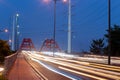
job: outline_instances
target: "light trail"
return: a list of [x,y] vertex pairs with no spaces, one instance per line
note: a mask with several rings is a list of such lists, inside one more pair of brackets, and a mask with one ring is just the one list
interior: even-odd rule
[[[72,62],[76,63],[82,65],[80,64],[87,66],[98,68],[103,69],[109,70],[112,71],[110,70],[116,71],[120,71],[120,68],[115,66],[112,66],[108,65],[110,66],[106,65],[100,64],[85,62],[82,62],[68,59],[62,58],[55,58],[51,57],[53,58],[50,57],[40,56],[38,54],[35,56],[39,57],[37,56],[42,57],[46,58],[45,59],[45,60],[50,59],[54,60],[52,59],[57,60],[55,59],[59,60]],[[116,72],[115,74],[117,74]]]
[[[111,70],[115,71],[119,71],[120,72],[120,67],[113,66],[100,64],[95,63],[83,62],[73,60],[65,59],[61,58],[63,59],[59,58],[54,58],[54,60],[58,60],[65,61],[72,62],[82,65],[80,64],[87,66],[97,68],[109,70],[111,71]],[[117,74],[118,74],[118,73],[114,73]],[[119,74],[120,74],[120,73],[119,73]]]
[[[101,57],[101,56],[96,56],[95,54],[94,56],[91,57],[90,55],[87,57],[85,56],[85,57],[80,57],[78,55],[69,55],[65,53],[58,52],[54,53],[55,54],[55,56],[62,57],[62,58],[68,58],[68,59],[76,59],[76,60],[80,60],[80,61],[87,61],[87,62],[99,62],[99,63],[103,63],[106,64],[107,60],[106,56],[103,56]],[[117,63],[120,63],[120,58],[119,57],[111,57],[113,59],[111,60],[111,64],[117,64]],[[53,52],[41,52],[43,54],[49,55],[52,56]],[[31,51],[31,53],[35,54],[34,53],[41,53],[36,51]],[[29,51],[30,52],[30,51]]]
[[[77,70],[80,70],[85,72],[94,74],[100,76],[107,77],[105,78],[118,79],[116,80],[120,79],[120,72],[119,74],[120,68],[119,67],[111,66],[104,65],[100,64],[92,63],[81,62],[67,59],[59,58],[48,57],[47,55],[47,57],[42,55],[36,54],[28,54],[30,57],[40,60],[51,62],[55,64],[63,66],[68,67],[68,68],[67,72],[69,69],[70,68]],[[101,70],[103,69],[107,69],[111,71],[109,71],[105,70]],[[92,67],[97,67],[95,68],[90,68]],[[96,69],[96,68],[100,68],[100,69]],[[115,71],[119,71],[117,72],[113,72]],[[85,66],[82,66],[83,64]],[[93,76],[95,77],[96,77],[98,76]],[[90,74],[85,74],[88,75]],[[86,76],[89,77],[90,77],[90,76]],[[82,65],[80,65],[81,63]],[[114,71],[112,71],[110,70],[112,70]],[[94,75],[90,75],[92,76]],[[60,60],[62,61],[59,61]],[[66,62],[63,62],[64,61]],[[75,64],[76,63],[78,64]],[[88,66],[90,67],[87,67]]]
[[[87,65],[92,67],[102,68],[111,70],[120,71],[120,68],[115,66],[110,66],[101,64],[91,63],[87,62],[83,62],[72,60],[67,59],[63,58],[56,58],[50,57],[46,57],[42,55],[36,54],[31,54],[37,57],[35,58],[39,57],[40,59],[41,57],[47,59],[45,60],[50,59],[52,59],[57,60],[55,59],[59,60],[73,62],[79,64]],[[93,65],[94,65],[95,66],[93,66]]]
[[108,79],[98,77],[91,75],[80,72],[66,68],[59,66],[59,68],[67,71],[75,73],[81,75],[92,78],[99,80],[106,80]]
[[116,71],[120,71],[120,67],[108,65],[98,64],[95,63],[91,63],[91,65],[103,67],[108,67],[105,69],[110,69],[111,71],[111,69]]
[[[68,67],[79,70],[86,72],[87,72],[100,76],[102,76],[113,79],[120,79],[120,77],[118,76],[116,76],[112,74],[110,76],[109,72],[108,74],[100,72],[99,71],[101,70],[93,70],[92,68],[92,71],[90,67],[88,68],[83,68],[86,66],[82,66],[69,63],[59,61],[53,60],[48,60],[47,58],[48,61],[59,65]],[[69,65],[70,65],[70,66],[69,67]]]
[[37,62],[46,68],[54,72],[64,76],[68,78],[74,80],[78,80],[75,78],[70,76],[60,72],[47,66],[38,60],[34,59],[31,59]]
[[[45,59],[45,61],[49,61],[60,65],[60,63],[55,61],[52,61],[48,59]],[[96,79],[95,75],[94,77],[92,77],[92,75],[91,75],[91,78],[95,78]],[[68,68],[69,64],[66,64]],[[88,74],[86,74],[87,77],[90,77],[90,76],[87,76]],[[61,63],[61,65],[66,63]],[[97,79],[98,79],[98,78]],[[102,78],[101,78],[102,79]]]

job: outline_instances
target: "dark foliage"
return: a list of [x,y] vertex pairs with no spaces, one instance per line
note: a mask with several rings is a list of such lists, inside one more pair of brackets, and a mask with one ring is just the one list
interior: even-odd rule
[[8,41],[0,40],[0,62],[3,62],[4,61],[4,57],[10,55],[11,51],[10,53],[10,48],[7,42]]
[[92,40],[92,42],[90,48],[90,52],[92,52],[94,54],[102,54],[104,49],[104,41],[103,43],[104,39],[99,39],[97,40]]
[[[112,54],[110,55],[115,56],[120,56],[120,26],[116,25],[115,24],[113,28],[111,28],[111,52]],[[108,34],[105,34],[105,36],[107,39],[108,41]]]

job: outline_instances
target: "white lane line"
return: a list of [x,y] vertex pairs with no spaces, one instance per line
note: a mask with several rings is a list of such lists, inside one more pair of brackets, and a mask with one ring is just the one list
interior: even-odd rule
[[[40,72],[33,66],[33,64],[30,63],[36,72],[38,72],[36,73],[39,77],[43,77],[41,78],[42,80],[48,80],[47,77],[44,76],[42,73]],[[38,74],[37,73],[38,73]]]
[[[37,70],[33,64],[26,59],[27,61],[31,66],[34,70],[32,70],[36,72],[34,73],[42,80],[48,80],[47,77],[45,77],[42,73]],[[23,54],[27,57],[25,58],[28,58],[26,54]],[[29,56],[29,58],[30,58],[30,57]]]

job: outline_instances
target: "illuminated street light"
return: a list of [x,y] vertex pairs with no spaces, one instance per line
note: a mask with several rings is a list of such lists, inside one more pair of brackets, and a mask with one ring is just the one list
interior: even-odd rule
[[69,0],[63,0],[64,4],[65,3]]
[[50,3],[51,0],[43,0],[43,2],[48,3]]
[[8,32],[8,29],[5,29],[4,32]]
[[9,39],[9,43],[13,42],[11,41],[13,40]]
[[16,16],[19,17],[19,14],[17,12]]
[[0,30],[0,32],[4,32],[7,33],[8,31],[8,29],[3,29],[5,30]]

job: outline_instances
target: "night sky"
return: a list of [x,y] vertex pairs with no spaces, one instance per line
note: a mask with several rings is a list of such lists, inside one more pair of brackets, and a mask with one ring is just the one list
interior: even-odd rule
[[[36,48],[39,49],[43,41],[48,38],[52,38],[53,36],[53,27],[54,21],[53,23],[54,18],[54,14],[53,12],[54,6],[53,0],[52,0],[48,3],[45,3],[44,0],[0,0],[0,29],[3,29],[8,28],[9,30],[9,35],[6,33],[1,32],[0,34],[0,38],[3,39],[8,40],[8,36],[10,36],[12,28],[13,22],[13,15],[14,17],[16,13],[19,13],[20,14],[18,22],[20,27],[19,29],[20,35],[20,41],[24,38],[31,38]],[[88,51],[90,46],[91,41],[94,39],[104,38],[104,34],[108,33],[106,31],[108,27],[108,6],[108,0],[71,0],[72,2],[72,51]],[[56,15],[57,13],[56,35],[56,40],[60,47],[64,50],[68,49],[67,48],[67,37],[68,11],[68,3],[63,3],[62,0],[58,0],[60,1],[57,1],[57,8]],[[117,24],[120,25],[120,0],[111,0],[111,17],[112,21],[111,25]]]

